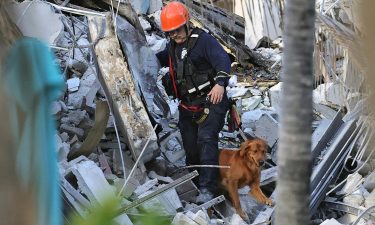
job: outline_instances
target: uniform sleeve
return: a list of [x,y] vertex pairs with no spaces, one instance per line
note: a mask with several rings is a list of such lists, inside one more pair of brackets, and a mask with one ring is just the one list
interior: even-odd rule
[[158,59],[161,66],[162,67],[169,67],[169,57],[168,59],[169,52],[168,54],[169,47],[169,43],[168,43],[165,49],[157,53],[156,56]]
[[205,56],[207,60],[215,70],[215,79],[217,83],[223,86],[227,86],[228,85],[230,69],[231,69],[231,62],[227,53],[219,43],[214,37],[206,33],[204,34],[205,42]]

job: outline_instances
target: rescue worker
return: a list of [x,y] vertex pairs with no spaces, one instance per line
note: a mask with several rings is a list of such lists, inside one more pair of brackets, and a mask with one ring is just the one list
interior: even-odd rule
[[[225,88],[228,84],[230,68],[231,63],[228,55],[215,38],[201,29],[197,28],[191,29],[189,26],[189,13],[185,5],[179,2],[171,2],[163,8],[160,16],[162,29],[170,39],[166,49],[156,54],[162,67],[169,67],[169,74],[164,75],[163,84],[169,96],[172,95],[180,100],[179,109],[179,120],[178,124],[182,136],[183,144],[186,154],[186,165],[218,165],[218,139],[219,133],[223,127],[226,113],[229,108],[229,101],[227,97]],[[197,185],[200,191],[196,199],[196,203],[203,203],[209,201],[215,196],[216,188],[218,184],[218,168],[208,168],[204,167],[199,169],[199,175]]]

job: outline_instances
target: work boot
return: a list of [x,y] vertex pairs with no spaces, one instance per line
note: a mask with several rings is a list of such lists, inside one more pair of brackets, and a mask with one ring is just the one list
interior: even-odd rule
[[214,197],[214,196],[208,189],[204,188],[203,187],[200,191],[200,193],[197,197],[196,200],[196,204],[202,204],[207,202],[213,199]]

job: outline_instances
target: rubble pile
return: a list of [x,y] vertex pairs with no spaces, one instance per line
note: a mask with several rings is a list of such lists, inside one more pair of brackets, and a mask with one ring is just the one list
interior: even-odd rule
[[[164,49],[168,41],[160,29],[159,15],[163,2],[159,0],[132,0],[131,4],[119,3],[113,11],[93,3],[67,3],[60,1],[26,1],[12,4],[9,10],[22,12],[27,8],[27,14],[17,14],[24,29],[20,28],[24,35],[41,38],[51,45],[66,82],[65,92],[59,101],[54,102],[52,112],[59,128],[56,137],[61,187],[67,212],[76,212],[84,217],[89,215],[88,207],[93,204],[103,204],[108,197],[122,196],[121,208],[115,220],[117,224],[137,224],[137,218],[143,211],[156,211],[173,224],[268,224],[275,208],[257,203],[248,193],[250,189],[246,187],[239,190],[241,204],[248,217],[247,221],[242,220],[223,194],[201,205],[195,205],[194,198],[198,192],[192,180],[199,173],[185,169],[185,154],[182,144],[181,135],[177,127],[178,115],[178,102],[168,97],[161,85],[161,78],[169,69],[159,67],[154,54]],[[311,204],[312,220],[317,224],[347,224],[356,220],[358,215],[367,208],[375,204],[375,184],[374,159],[372,146],[373,120],[364,105],[363,71],[353,58],[350,47],[333,38],[335,34],[326,19],[321,19],[321,28],[317,32],[318,37],[332,37],[332,39],[318,38],[315,46],[316,68],[316,87],[314,91],[314,116],[312,140],[312,151],[314,166],[311,181]],[[232,130],[227,122],[220,134],[220,147],[237,149],[242,140],[241,132],[250,137],[258,137],[266,140],[269,146],[266,165],[262,171],[261,186],[265,193],[274,200],[277,172],[278,116],[281,107],[279,103],[283,84],[279,82],[283,47],[282,38],[275,38],[268,45],[252,50],[244,47],[241,54],[234,54],[231,41],[220,43],[228,45],[228,51],[237,61],[233,62],[231,84],[227,90],[228,96],[235,100],[242,124],[242,130]],[[40,13],[47,14],[53,26],[39,25],[49,29],[28,29],[27,22],[37,18]],[[335,8],[331,14],[342,23],[349,24],[347,8]],[[364,215],[360,222],[370,224],[375,215],[369,212]],[[259,60],[253,63],[244,59],[259,56]],[[198,21],[196,13],[192,13],[192,20]],[[101,4],[110,5],[109,1],[102,0]],[[212,24],[207,23],[207,30],[212,29]],[[220,31],[216,30],[215,37],[221,36]],[[245,47],[244,39],[238,40]]]

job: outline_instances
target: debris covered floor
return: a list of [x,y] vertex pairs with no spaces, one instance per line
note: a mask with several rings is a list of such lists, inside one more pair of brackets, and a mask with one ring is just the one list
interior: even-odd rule
[[[155,54],[166,47],[167,40],[159,27],[160,8],[164,5],[161,0],[133,1],[111,5],[110,0],[80,2],[55,0],[12,3],[7,9],[25,36],[37,37],[47,42],[53,50],[66,82],[66,91],[59,101],[54,102],[52,110],[59,128],[56,135],[61,187],[63,193],[65,212],[75,212],[84,217],[89,214],[88,207],[96,203],[103,204],[108,196],[122,195],[121,211],[116,219],[116,224],[127,225],[136,224],[143,211],[155,211],[175,224],[269,224],[274,208],[259,204],[248,194],[249,186],[239,190],[242,207],[249,217],[245,222],[237,215],[224,195],[202,205],[195,205],[194,198],[198,192],[192,180],[199,173],[183,169],[185,156],[179,131],[176,126],[178,119],[177,102],[169,98],[163,89],[160,79],[169,69],[159,68]],[[317,9],[327,10],[318,14],[315,49],[315,63],[314,118],[312,139],[313,173],[311,179],[311,200],[312,224],[348,224],[354,222],[365,209],[375,204],[375,166],[372,146],[373,120],[365,103],[366,98],[363,67],[352,50],[357,47],[352,40],[360,28],[351,13],[351,1],[343,1],[339,4],[329,1],[323,1],[323,7],[318,0]],[[271,40],[258,41],[266,34],[244,35],[255,29],[270,30],[261,23],[246,23],[249,15],[240,16],[214,5],[192,0],[184,2],[190,7],[193,24],[209,31],[223,44],[233,60],[232,64],[233,86],[228,88],[228,95],[236,100],[237,108],[241,116],[242,128],[246,135],[265,139],[269,146],[267,163],[262,172],[261,187],[265,193],[273,199],[277,173],[278,113],[280,109],[279,101],[282,84],[279,80],[283,47],[280,28],[272,31]],[[231,132],[227,123],[220,135],[220,147],[236,149],[242,140],[238,131]],[[359,224],[375,224],[375,213],[368,211],[361,219]],[[269,22],[278,23],[281,18],[276,9],[276,16],[265,16]],[[27,29],[31,20],[43,28]],[[48,20],[37,20],[41,12]],[[231,26],[231,21],[236,21],[235,26]],[[28,19],[16,21],[19,17]]]

